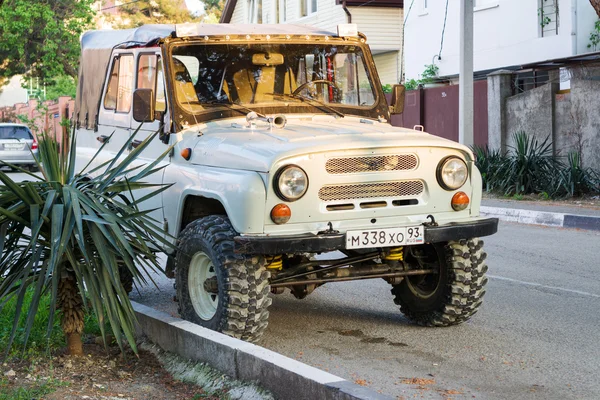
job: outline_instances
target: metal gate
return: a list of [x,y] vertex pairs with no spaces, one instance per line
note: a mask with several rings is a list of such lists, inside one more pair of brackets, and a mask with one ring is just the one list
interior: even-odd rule
[[[426,132],[458,142],[459,90],[459,85],[452,85],[439,87],[413,90],[406,93],[404,114],[392,116],[392,125],[412,128],[416,125],[423,125]],[[485,146],[488,141],[488,118],[487,95],[487,80],[474,82],[474,141],[476,145]]]

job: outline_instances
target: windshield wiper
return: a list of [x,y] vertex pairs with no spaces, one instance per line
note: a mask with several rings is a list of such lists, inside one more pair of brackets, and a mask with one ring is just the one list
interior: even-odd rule
[[202,103],[202,104],[215,105],[220,105],[224,106],[229,109],[240,112],[242,114],[246,115],[250,112],[255,112],[259,118],[268,119],[264,114],[257,112],[248,107],[235,103],[228,101],[223,102],[218,100],[213,100],[211,101]]
[[276,93],[267,93],[268,95],[272,95],[275,97],[279,97],[296,99],[314,106],[314,107],[319,108],[327,112],[335,114],[340,117],[344,117],[346,115],[325,103],[321,101],[311,98],[296,94],[296,95],[292,94],[280,93],[282,94]]

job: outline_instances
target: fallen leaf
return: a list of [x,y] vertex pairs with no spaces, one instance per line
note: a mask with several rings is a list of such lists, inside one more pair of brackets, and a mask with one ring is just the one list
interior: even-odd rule
[[426,385],[435,384],[435,380],[431,379],[415,378],[408,378],[410,379],[405,379],[401,382],[405,384],[422,385]]

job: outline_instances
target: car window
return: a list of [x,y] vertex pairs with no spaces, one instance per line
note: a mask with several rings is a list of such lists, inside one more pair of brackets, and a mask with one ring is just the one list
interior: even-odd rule
[[23,139],[28,140],[33,138],[28,128],[19,126],[0,126],[0,139]]
[[162,61],[159,56],[157,64],[157,70],[156,89],[155,94],[156,92],[155,103],[155,110],[161,112],[166,112],[166,99],[164,79],[164,75],[163,70]]
[[117,95],[118,81],[119,61],[119,57],[115,57],[113,62],[105,96],[104,103],[104,108],[108,110],[114,110],[116,107]]
[[137,72],[137,89],[155,89],[156,71],[156,65],[157,59],[156,55],[141,55],[139,58]]
[[129,112],[131,107],[133,92],[134,64],[134,60],[133,55],[123,55],[120,57],[119,68],[118,86],[117,93],[117,103],[116,112]]
[[149,54],[139,56],[137,71],[137,82],[136,89],[152,89],[155,96],[155,110],[162,112],[166,111],[166,98],[164,82],[164,77],[162,65],[160,58],[154,54]]

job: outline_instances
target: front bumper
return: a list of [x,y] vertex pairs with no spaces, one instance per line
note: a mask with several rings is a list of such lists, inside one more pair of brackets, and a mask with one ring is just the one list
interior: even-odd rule
[[[308,234],[289,236],[235,236],[235,253],[246,254],[263,254],[268,255],[314,253],[334,251],[346,248],[346,233],[322,233],[318,234]],[[488,218],[471,222],[451,223],[439,226],[424,224],[424,238],[426,243],[435,243],[477,237],[489,236],[497,232],[498,218]]]

